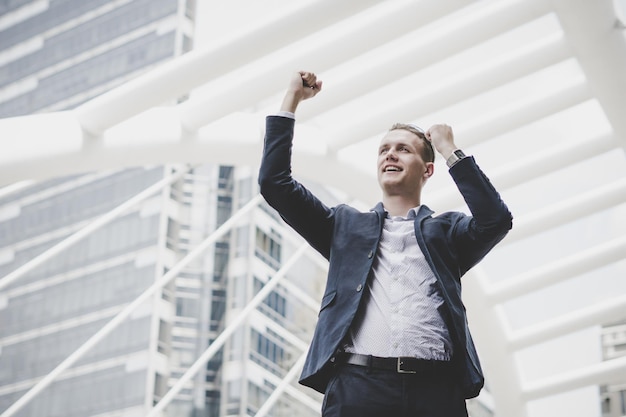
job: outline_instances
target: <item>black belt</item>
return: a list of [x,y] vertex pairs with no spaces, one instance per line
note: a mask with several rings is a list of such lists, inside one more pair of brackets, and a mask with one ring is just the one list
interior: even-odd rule
[[365,355],[353,353],[340,353],[337,358],[339,363],[345,363],[360,366],[370,367],[376,369],[394,371],[398,373],[421,374],[427,373],[431,374],[449,372],[452,368],[452,364],[450,361],[430,360],[420,359],[412,357],[378,357],[370,355]]

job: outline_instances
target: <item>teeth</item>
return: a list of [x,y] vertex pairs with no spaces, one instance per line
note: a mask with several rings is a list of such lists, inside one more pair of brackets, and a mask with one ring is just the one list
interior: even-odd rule
[[400,169],[395,167],[387,167],[385,170],[387,172],[392,171],[396,172],[401,170]]

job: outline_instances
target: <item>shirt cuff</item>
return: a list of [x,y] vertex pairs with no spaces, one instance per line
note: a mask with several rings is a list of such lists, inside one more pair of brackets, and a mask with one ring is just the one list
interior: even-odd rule
[[294,119],[295,121],[295,113],[287,111],[280,111],[275,114],[277,116],[279,116]]

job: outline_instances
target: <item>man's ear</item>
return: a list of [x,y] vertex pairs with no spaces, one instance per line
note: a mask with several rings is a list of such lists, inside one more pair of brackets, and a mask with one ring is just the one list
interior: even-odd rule
[[426,165],[426,169],[424,175],[425,179],[427,179],[431,177],[434,173],[434,163],[432,162],[427,162]]

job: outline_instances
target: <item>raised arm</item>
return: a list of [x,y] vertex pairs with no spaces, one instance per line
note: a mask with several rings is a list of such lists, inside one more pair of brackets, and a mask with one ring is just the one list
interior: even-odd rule
[[[502,199],[487,177],[477,165],[473,157],[467,157],[460,160],[451,167],[449,171],[464,199],[472,215],[466,217],[454,227],[453,233],[461,268],[464,272],[474,265],[502,239],[512,227],[512,216]],[[431,142],[436,150],[447,160],[457,148],[451,126],[440,124],[433,126],[426,132],[426,136]]]
[[[261,193],[270,206],[277,210],[283,219],[310,243],[317,250],[327,259],[330,255],[330,243],[333,225],[333,210],[325,205],[307,189],[291,176],[291,154],[295,120],[289,117],[273,116],[268,116],[266,122],[266,129],[263,154],[259,174],[259,181]],[[321,89],[322,84],[313,73],[301,71],[294,74],[291,79],[280,111],[294,113],[298,105],[301,101],[315,96]]]

